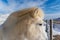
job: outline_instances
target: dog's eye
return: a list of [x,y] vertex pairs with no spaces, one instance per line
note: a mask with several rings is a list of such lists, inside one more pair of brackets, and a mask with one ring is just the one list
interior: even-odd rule
[[39,26],[42,26],[42,24],[39,24]]

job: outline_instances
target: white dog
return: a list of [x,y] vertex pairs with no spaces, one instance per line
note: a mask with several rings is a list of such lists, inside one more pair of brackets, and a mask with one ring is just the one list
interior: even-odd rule
[[45,31],[45,26],[43,25],[44,23],[43,19],[44,17],[43,11],[41,9],[35,8],[27,8],[29,9],[24,9],[20,11],[15,12],[10,15],[2,26],[3,26],[2,33],[3,33],[2,36],[3,34],[2,38],[1,36],[2,40],[47,40],[47,35]]

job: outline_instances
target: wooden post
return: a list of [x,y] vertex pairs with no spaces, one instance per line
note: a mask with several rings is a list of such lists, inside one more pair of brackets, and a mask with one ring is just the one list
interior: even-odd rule
[[52,34],[53,22],[53,20],[50,20],[50,40],[53,40],[52,36],[53,38]]
[[47,24],[47,19],[46,22],[46,32],[48,32],[47,29],[48,31]]

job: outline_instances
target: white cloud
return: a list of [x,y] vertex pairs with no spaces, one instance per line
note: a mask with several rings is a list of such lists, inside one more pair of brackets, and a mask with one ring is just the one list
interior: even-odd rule
[[[40,0],[34,1],[30,0],[32,1],[26,0],[24,0],[22,4],[18,2],[17,1],[17,4],[15,0],[8,0],[8,4],[5,4],[0,0],[0,10],[11,12],[16,11],[14,10],[19,10],[24,8],[37,6],[42,5],[48,0],[42,0],[44,1]],[[19,1],[20,0],[18,0],[18,1]],[[28,3],[28,1],[29,1],[29,2]]]
[[60,7],[60,5],[54,5],[56,6],[51,6],[50,8]]

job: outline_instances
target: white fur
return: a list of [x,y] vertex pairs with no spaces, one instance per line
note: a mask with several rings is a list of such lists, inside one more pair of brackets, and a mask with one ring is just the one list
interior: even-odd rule
[[[47,33],[45,32],[45,26],[43,24],[44,24],[44,21],[43,21],[43,13],[41,12],[41,9],[39,13],[39,10],[37,9],[37,10],[35,10],[36,8],[34,10],[32,9],[31,11],[27,11],[31,9],[28,9],[24,11],[23,10],[12,14],[7,19],[3,25],[3,29],[2,29],[1,34],[2,34],[2,39],[1,40],[47,40]],[[39,24],[42,24],[42,25],[39,25]],[[17,13],[19,13],[17,14]],[[25,11],[26,11],[26,12]],[[36,12],[35,12],[36,11]],[[23,15],[24,14],[24,15]],[[31,14],[32,14],[32,15]],[[22,15],[22,16],[21,16]],[[0,36],[1,36],[1,35]],[[1,37],[0,38],[1,38]]]

